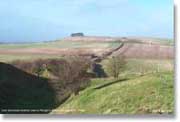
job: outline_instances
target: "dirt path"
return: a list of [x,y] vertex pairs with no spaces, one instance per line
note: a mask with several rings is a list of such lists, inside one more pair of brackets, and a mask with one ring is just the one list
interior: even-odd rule
[[114,53],[119,50],[124,46],[124,42],[123,42],[120,40],[117,42],[121,43],[118,47],[110,50],[111,51],[106,52],[103,54],[101,55],[103,56],[94,56],[91,60],[92,64],[91,65],[91,70],[95,73],[96,77],[106,77],[107,75],[104,70],[102,66],[101,62],[109,57]]
[[102,54],[102,56],[97,56],[92,59],[93,62],[97,62],[98,63],[102,62],[102,60],[106,59],[114,53],[119,50],[124,46],[124,42],[120,40],[117,41],[120,43],[121,43],[117,48],[113,49],[112,49],[109,51]]

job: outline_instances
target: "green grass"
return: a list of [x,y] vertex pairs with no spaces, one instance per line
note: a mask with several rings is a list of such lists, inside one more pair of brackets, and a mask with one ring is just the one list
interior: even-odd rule
[[111,79],[93,79],[90,87],[80,93],[80,95],[76,96],[72,96],[63,104],[58,108],[53,111],[52,113],[62,113],[75,114],[79,113],[84,114],[135,114],[156,113],[160,112],[165,113],[172,113],[174,109],[174,95],[173,78],[173,74],[170,72],[164,72],[164,73],[149,74],[141,77],[137,77],[131,78],[128,80],[118,82],[105,87],[100,89],[93,89],[97,86],[103,85],[105,83],[114,81]]
[[[79,95],[75,96],[72,95],[68,100],[57,108],[51,113],[75,114],[80,114],[78,113],[85,114],[135,114],[158,113],[173,113],[174,107],[174,89],[173,82],[174,84],[173,73],[173,60],[163,60],[141,59],[128,59],[127,62],[126,70],[120,74],[120,80],[116,80],[110,77],[106,78],[102,78],[92,79],[91,84],[89,87],[82,91],[81,91]],[[139,66],[145,69],[143,72],[146,72],[141,77],[141,68],[139,70]],[[101,63],[105,68],[107,60]]]
[[10,54],[6,55],[0,54],[0,62],[4,62],[9,63],[15,60],[24,60],[28,61],[26,60],[31,61],[38,59],[52,59],[63,58],[61,56],[53,55],[35,55],[31,54],[25,55],[26,54],[18,55],[12,55]]
[[[144,72],[145,74],[149,73],[158,72],[156,71],[161,72],[173,72],[174,68],[174,60],[172,59],[162,59],[164,60],[160,59],[128,59],[126,60],[127,62],[126,66],[125,71],[122,71],[124,72],[120,74],[123,75],[121,76],[129,74],[127,75],[131,76],[129,75],[138,75]],[[107,62],[108,64],[108,59],[104,60],[102,60],[104,61],[100,63],[102,64],[104,69],[105,69],[106,72],[108,68],[109,67],[106,67]]]
[[118,46],[119,44],[119,42],[111,41],[113,42],[93,42],[77,41],[53,41],[51,42],[44,42],[30,43],[14,44],[0,44],[0,49],[15,49],[32,48],[89,48],[87,47],[92,48],[98,47],[100,48],[104,48]]

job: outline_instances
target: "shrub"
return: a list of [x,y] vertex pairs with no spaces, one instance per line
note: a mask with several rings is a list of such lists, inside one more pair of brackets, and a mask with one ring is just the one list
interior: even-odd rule
[[52,60],[49,62],[49,66],[48,68],[54,75],[58,77],[59,80],[67,83],[77,82],[80,81],[86,77],[87,71],[89,67],[90,64],[88,60],[84,58],[80,57],[69,57],[65,60],[61,60],[58,62],[54,60]]
[[41,76],[41,75],[45,69],[44,64],[45,64],[45,60],[39,59],[38,60],[30,62],[28,61],[17,60],[12,62],[13,65],[22,70],[29,73],[33,74],[37,76]]
[[75,82],[82,81],[82,79],[86,79],[88,78],[87,73],[87,71],[90,65],[90,63],[86,58],[78,56],[70,56],[72,57],[68,57],[65,59],[43,59],[45,60],[39,59],[31,62],[18,60],[11,63],[15,66],[29,73],[33,74],[37,76],[42,76],[42,75],[45,71],[52,75],[53,75],[53,77],[60,81],[64,83],[64,84],[69,83]]

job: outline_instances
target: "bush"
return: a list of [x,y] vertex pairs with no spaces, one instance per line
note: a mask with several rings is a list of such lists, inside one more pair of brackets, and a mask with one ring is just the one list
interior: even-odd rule
[[85,88],[89,85],[90,80],[88,79],[91,77],[87,72],[88,69],[90,65],[90,63],[86,58],[77,56],[73,56],[63,59],[50,59],[40,60],[42,59],[31,61],[33,62],[23,61],[18,60],[11,63],[13,64],[13,65],[24,71],[35,75],[41,77],[45,77],[52,80],[49,81],[53,81],[53,84],[58,84],[55,86],[55,90],[57,91],[61,91],[62,89],[66,89],[66,92],[78,94],[79,91]]
[[19,60],[17,60],[11,63],[13,64],[13,65],[22,70],[31,74],[33,74],[40,77],[45,69],[45,65],[44,65],[46,61],[41,59],[31,62]]
[[31,62],[18,60],[11,63],[15,66],[29,73],[33,74],[37,76],[43,76],[43,74],[46,70],[54,79],[55,77],[57,81],[58,80],[64,83],[64,84],[69,83],[80,81],[81,81],[88,78],[88,74],[87,71],[90,66],[90,63],[86,58],[77,56],[70,56],[72,57],[68,57],[65,59],[47,59],[41,60],[43,59],[36,60]]
[[90,65],[90,63],[87,59],[80,57],[70,57],[65,60],[60,60],[62,61],[57,62],[53,60],[51,60],[49,64],[50,64],[48,68],[52,73],[53,74],[58,77],[59,80],[64,82],[69,83],[80,81],[83,79],[88,78],[86,77],[87,75],[87,71]]

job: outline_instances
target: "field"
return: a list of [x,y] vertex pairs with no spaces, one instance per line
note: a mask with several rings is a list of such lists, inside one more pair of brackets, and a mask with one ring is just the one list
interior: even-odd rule
[[117,42],[111,41],[113,42],[97,42],[99,41],[92,42],[76,41],[72,41],[58,40],[60,41],[46,42],[38,43],[20,44],[0,44],[0,61],[4,62],[11,61],[19,59],[24,60],[43,58],[43,59],[52,58],[57,58],[69,55],[86,54],[94,54],[101,55],[104,51],[109,50],[118,46],[119,46],[119,43]]
[[[48,112],[52,114],[133,114],[172,114],[174,110],[174,49],[172,40],[166,39],[150,38],[124,37],[120,38],[104,37],[68,37],[63,39],[50,42],[16,44],[0,44],[0,62],[4,62],[2,68],[4,68],[14,76],[12,77],[9,73],[4,74],[4,71],[0,69],[0,86],[6,90],[10,88],[14,89],[18,88],[20,92],[18,92],[19,96],[23,96],[23,101],[33,100],[28,102],[31,109],[31,104],[34,105],[37,101],[31,98],[38,98],[38,103],[42,102],[40,94],[37,89],[43,90],[43,95],[48,94],[59,94],[55,97],[61,101],[58,104],[54,99],[48,96],[42,99],[48,99],[53,103],[46,103],[51,106],[56,103]],[[117,78],[113,77],[108,74],[108,64],[110,59],[121,56],[122,54],[126,60],[125,69],[121,71]],[[39,77],[45,78],[48,85],[55,93],[46,91],[47,88],[40,85],[32,84],[34,90],[33,94],[30,91],[27,84],[32,82],[28,80],[23,81],[26,76],[29,80],[32,77],[42,84],[42,81],[38,81]],[[5,80],[11,83],[16,83],[13,79],[17,79],[14,74],[19,74],[19,78],[21,82],[17,82],[16,88],[10,84],[3,86]],[[28,98],[26,94],[27,93],[22,94],[21,88],[28,88],[29,94],[34,96],[29,98]],[[12,64],[12,72],[5,68],[4,63]],[[90,63],[86,69],[80,69],[86,62]],[[100,76],[95,74],[103,71],[107,76]],[[81,75],[74,76],[74,74],[79,74]],[[13,105],[17,105],[16,101]],[[0,94],[0,97],[5,97]],[[12,100],[16,99],[19,98],[12,98]],[[69,58],[74,56],[76,58]],[[84,62],[81,61],[85,58]],[[20,102],[17,103],[21,106]],[[20,74],[23,74],[22,78]]]
[[58,40],[50,42],[28,43],[16,44],[0,44],[0,60],[1,62],[5,62],[20,59],[22,60],[37,59],[42,57],[43,59],[52,58],[57,58],[69,55],[88,55],[95,54],[93,55],[101,56],[105,53],[112,50],[112,49],[116,48],[123,43],[125,44],[122,48],[121,50],[116,51],[113,55],[117,56],[115,55],[123,54],[130,58],[173,58],[174,56],[173,54],[174,52],[172,44],[174,42],[170,40],[155,39],[153,38],[148,39],[140,38],[133,38],[125,39],[121,38],[99,37],[71,37],[60,40]]

